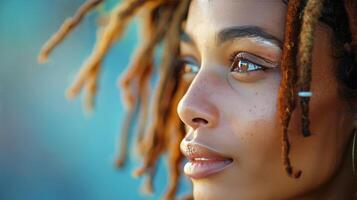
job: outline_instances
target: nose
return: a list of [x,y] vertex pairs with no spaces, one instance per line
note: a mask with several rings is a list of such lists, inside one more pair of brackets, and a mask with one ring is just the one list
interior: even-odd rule
[[195,78],[195,79],[191,84],[189,88],[178,104],[177,111],[180,118],[186,125],[194,129],[201,127],[209,127],[211,128],[217,125],[219,117],[219,112],[217,104],[215,100],[214,89],[214,85],[209,83],[209,79],[208,74],[202,74],[198,73]]

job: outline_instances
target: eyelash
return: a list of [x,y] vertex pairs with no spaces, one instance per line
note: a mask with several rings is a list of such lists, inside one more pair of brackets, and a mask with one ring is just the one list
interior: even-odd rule
[[[230,57],[231,68],[231,72],[244,73],[255,71],[259,71],[260,70],[265,71],[269,69],[269,67],[259,64],[256,63],[245,57],[246,52],[234,52]],[[239,66],[240,64],[244,64],[246,65],[244,68]],[[259,57],[258,59],[260,59]],[[250,68],[252,69],[249,69]]]

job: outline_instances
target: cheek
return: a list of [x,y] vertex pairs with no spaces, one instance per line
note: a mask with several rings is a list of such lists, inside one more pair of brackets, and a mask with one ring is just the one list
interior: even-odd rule
[[234,139],[230,141],[232,152],[238,152],[237,159],[242,161],[241,166],[249,171],[254,170],[254,175],[260,175],[267,172],[266,170],[261,170],[261,165],[268,169],[273,165],[280,170],[282,168],[277,165],[280,165],[280,125],[277,110],[277,99],[280,80],[280,76],[277,72],[259,82],[246,84],[238,82],[234,80],[228,80],[231,87],[228,100],[222,106],[225,111],[225,115],[223,115],[231,133],[231,135]]
[[[242,83],[237,81],[233,78],[229,78],[229,82],[230,88],[229,97],[223,106],[226,113],[225,117],[234,130],[240,130],[235,132],[243,137],[245,136],[243,135],[252,136],[259,134],[259,129],[267,126],[275,128],[278,122],[277,113],[277,100],[279,87],[280,77],[279,73],[272,73],[269,77],[254,83]],[[243,129],[245,133],[241,133]]]

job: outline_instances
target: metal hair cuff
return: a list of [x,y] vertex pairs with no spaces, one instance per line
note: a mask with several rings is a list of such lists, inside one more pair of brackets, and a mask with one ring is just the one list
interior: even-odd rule
[[312,96],[312,92],[310,91],[300,91],[299,93],[298,91],[298,96],[301,97],[311,97]]

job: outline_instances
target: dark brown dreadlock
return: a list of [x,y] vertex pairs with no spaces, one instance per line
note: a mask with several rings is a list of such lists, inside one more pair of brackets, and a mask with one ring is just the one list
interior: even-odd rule
[[[296,83],[296,60],[295,58],[297,50],[297,46],[296,42],[300,29],[300,21],[299,17],[300,11],[300,0],[294,0],[289,2],[286,20],[285,38],[284,42],[283,51],[281,62],[282,79],[281,83],[279,101],[279,111],[282,115],[281,118],[283,131],[282,138],[283,142],[282,147],[282,153],[283,161],[285,169],[290,176],[293,172],[289,158],[289,154],[290,146],[288,136],[288,129],[291,115],[295,108],[295,95],[294,86]],[[294,177],[299,177],[302,171],[294,172]]]
[[[97,88],[97,81],[102,61],[109,50],[121,37],[130,20],[137,15],[141,21],[141,33],[142,41],[137,49],[127,70],[121,77],[120,85],[122,89],[124,102],[127,108],[127,114],[121,131],[120,150],[116,164],[119,168],[124,165],[126,157],[127,139],[129,132],[129,128],[135,120],[135,111],[139,109],[137,144],[139,153],[143,158],[143,166],[134,172],[134,176],[147,175],[145,190],[151,192],[157,161],[161,155],[167,152],[170,180],[164,199],[174,199],[180,175],[180,165],[182,158],[179,148],[179,144],[185,134],[185,129],[176,112],[176,108],[179,100],[183,95],[187,86],[181,79],[181,65],[176,59],[179,53],[179,37],[183,21],[186,19],[190,0],[122,0],[111,12],[108,24],[101,30],[92,53],[82,67],[73,83],[67,91],[67,97],[74,98],[84,86],[86,90],[86,108],[91,111]],[[325,14],[324,12],[326,5],[336,5],[331,0],[289,0],[286,20],[285,37],[281,62],[282,80],[279,95],[279,110],[282,127],[282,156],[284,167],[288,175],[297,178],[301,176],[301,171],[292,168],[289,157],[290,145],[288,135],[289,124],[298,98],[298,92],[309,92],[311,79],[311,59],[314,31],[318,22]],[[348,66],[348,77],[341,75],[346,85],[350,88],[350,83],[347,79],[357,80],[355,61],[357,57],[357,50],[356,0],[345,0],[346,10],[350,19],[348,27],[343,27],[337,30],[330,24],[335,33],[348,32],[343,38],[348,38],[342,43],[348,43],[348,56],[354,58]],[[44,46],[39,54],[39,61],[44,62],[52,51],[81,21],[85,15],[104,0],[87,0],[79,9],[73,17],[66,21]],[[163,51],[158,84],[154,95],[150,101],[149,89],[150,81],[153,75],[154,67],[153,59],[156,47],[163,43]],[[309,124],[309,97],[300,97],[302,128],[302,133],[305,137],[310,135]],[[335,34],[339,39],[341,35]],[[335,7],[330,10],[334,11]]]

